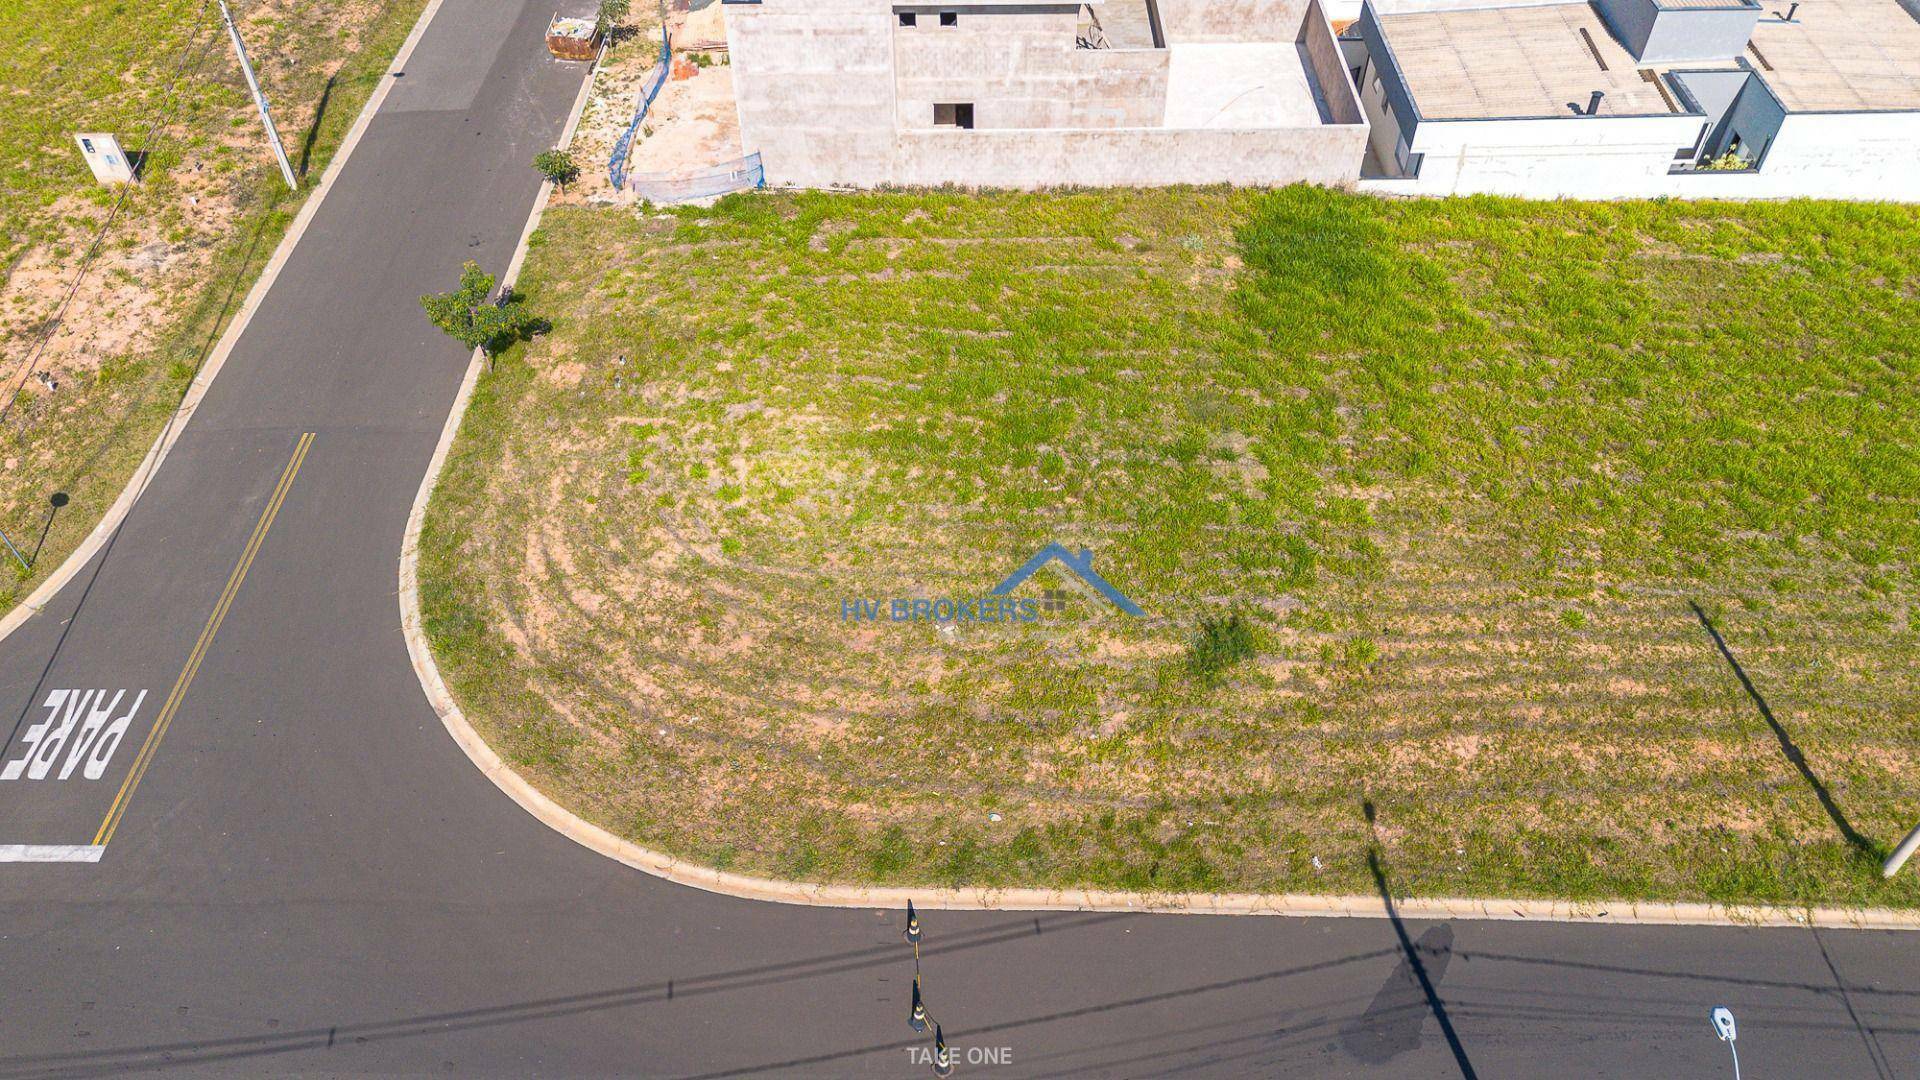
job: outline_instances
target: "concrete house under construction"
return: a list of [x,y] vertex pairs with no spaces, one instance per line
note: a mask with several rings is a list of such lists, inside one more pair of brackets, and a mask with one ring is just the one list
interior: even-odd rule
[[890,0],[729,0],[726,20],[744,146],[762,153],[769,184],[877,186],[954,184],[1013,187],[1195,183],[1350,183],[1358,178],[1367,131],[1342,54],[1319,0],[1139,0],[901,3]]

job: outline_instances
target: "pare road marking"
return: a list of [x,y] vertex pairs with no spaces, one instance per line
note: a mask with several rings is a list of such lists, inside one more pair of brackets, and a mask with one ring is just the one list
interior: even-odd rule
[[97,689],[56,689],[50,692],[42,707],[48,710],[47,717],[27,728],[21,741],[22,754],[0,768],[0,781],[48,779],[59,761],[57,780],[71,779],[77,767],[84,780],[100,780],[149,692],[139,689],[124,714],[117,711],[129,691]]

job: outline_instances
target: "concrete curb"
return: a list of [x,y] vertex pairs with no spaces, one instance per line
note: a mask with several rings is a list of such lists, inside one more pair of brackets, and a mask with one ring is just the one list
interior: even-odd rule
[[[123,490],[79,547],[38,587],[0,620],[0,641],[46,607],[101,550],[123,522],[187,426],[197,408],[326,197],[337,176],[359,142],[395,81],[388,75],[376,87],[267,263],[176,409],[175,414],[156,439]],[[430,0],[388,66],[388,73],[404,66],[444,0]]]
[[[1379,895],[1132,893],[1092,890],[902,888],[799,882],[737,874],[694,863],[632,843],[584,819],[552,800],[506,764],[474,729],[444,683],[424,635],[418,588],[418,549],[426,511],[485,363],[476,349],[408,517],[399,566],[399,604],[405,641],[423,692],[453,739],[479,770],[520,807],[553,830],[600,855],[674,883],[741,899],[835,908],[903,908],[910,898],[919,908],[933,910],[1090,911],[1209,915],[1384,918],[1394,914],[1417,920],[1476,920],[1641,925],[1920,930],[1920,911],[1764,906],[1735,907],[1706,903],[1578,902],[1528,899],[1396,898],[1391,912]],[[544,184],[502,281],[503,287],[516,280],[552,190]],[[589,79],[577,100],[560,144],[568,145],[594,82]]]

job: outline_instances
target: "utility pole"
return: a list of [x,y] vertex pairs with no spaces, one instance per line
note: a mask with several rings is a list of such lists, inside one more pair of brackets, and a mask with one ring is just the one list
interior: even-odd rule
[[284,178],[290,190],[298,190],[298,184],[270,112],[268,103],[260,88],[241,37],[225,0],[219,0],[220,11],[246,81],[257,106],[269,141],[276,156]]

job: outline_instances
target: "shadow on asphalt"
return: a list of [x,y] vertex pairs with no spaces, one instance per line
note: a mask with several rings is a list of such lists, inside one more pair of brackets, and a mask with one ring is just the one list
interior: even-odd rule
[[[1402,953],[1402,961],[1363,1013],[1341,1029],[1342,1046],[1363,1063],[1378,1065],[1419,1046],[1427,1012],[1436,1020],[1464,1080],[1477,1080],[1477,1074],[1461,1042],[1437,988],[1451,960],[1454,934],[1450,924],[1441,923],[1428,929],[1417,944],[1412,940],[1393,900],[1375,838],[1367,854],[1367,863]],[[1362,808],[1371,835],[1377,812],[1371,800],[1363,800]]]
[[1888,854],[1878,845],[1858,832],[1834,800],[1829,790],[1812,769],[1805,756],[1779,721],[1701,605],[1694,601],[1688,601],[1691,609],[1735,675],[1778,741],[1788,761],[1797,769],[1843,837],[1864,858],[1878,863]]
[[[0,1077],[56,1077],[100,1075],[105,1072],[182,1068],[312,1050],[434,1035],[454,1031],[539,1021],[836,975],[897,964],[901,955],[897,942],[849,951],[681,979],[668,979],[605,990],[543,998],[511,1004],[421,1014],[400,1019],[207,1040],[189,1040],[86,1051],[0,1057]],[[1128,913],[1081,913],[1052,918],[1027,918],[954,935],[954,941],[922,949],[930,957],[1011,943],[1042,933],[1088,928],[1116,921],[1147,917]],[[916,1045],[925,1040],[906,1039],[819,1058],[833,1061],[898,1046]],[[1241,981],[1281,977],[1283,972]],[[777,1063],[754,1067],[759,1069],[780,1068]],[[1046,1018],[1035,1018],[1022,1023],[1043,1022]]]
[[[1100,1004],[1024,1018],[1018,1021],[950,1031],[949,1043],[1038,1025],[1070,1021],[1115,1010],[1145,1006],[1207,994],[1242,990],[1266,983],[1310,975],[1391,955],[1391,949],[1382,949],[1225,980],[1110,1001]],[[898,1048],[925,1044],[923,1037],[869,1045],[855,1049],[699,1074],[686,1080],[710,1080],[809,1067]],[[1245,1037],[1250,1040],[1268,1041],[1283,1033],[1263,1032]],[[1102,1062],[1101,1069],[1111,1069],[1126,1062]],[[1084,1068],[1067,1069],[1070,1074],[1084,1074]],[[1127,915],[1123,918],[1155,918],[1150,915]],[[1216,1045],[1211,1039],[1205,1046]]]
[[[1445,1011],[1432,987],[1443,980],[1451,957],[1454,935],[1450,925],[1442,924],[1429,928],[1416,943],[1402,940],[1402,960],[1362,1014],[1341,1027],[1341,1045],[1359,1061],[1372,1065],[1383,1064],[1400,1055],[1418,1048],[1429,1010],[1440,1017]],[[1462,1063],[1462,1072],[1472,1074],[1470,1065]]]
[[[188,1069],[307,1051],[444,1035],[448,1032],[536,1022],[854,972],[899,964],[900,946],[889,943],[847,952],[713,974],[481,1008],[430,1013],[395,1020],[219,1039],[148,1044],[121,1048],[0,1058],[0,1077],[75,1077],[122,1071]],[[1206,995],[1235,992],[1392,956],[1391,947],[1331,959],[1276,969],[1236,978],[1104,1001],[1097,1004],[947,1033],[955,1042],[1049,1024],[1068,1023],[1094,1015]],[[1233,1038],[1207,1037],[1197,1044],[1100,1063],[1100,1070],[1123,1069],[1172,1056],[1197,1055],[1203,1064],[1217,1065],[1274,1054],[1289,1037],[1313,1036],[1326,1018],[1314,1016],[1295,1026],[1252,1032]],[[1113,922],[1153,917],[1129,913],[1090,913],[1052,918],[1029,918],[959,934],[953,942],[922,949],[928,958],[1019,941],[1038,933],[1091,928]],[[900,1039],[701,1074],[699,1080],[821,1067],[924,1044],[926,1039],[907,1030],[903,1015]],[[1202,1034],[1209,1028],[1245,1025],[1238,1018],[1179,1032],[1155,1032],[1142,1040]],[[1081,1073],[1086,1066],[1076,1063],[1063,1071]],[[1104,1043],[1096,1051],[1118,1049],[1120,1044]],[[1251,1044],[1253,1049],[1227,1052],[1240,1044]]]

